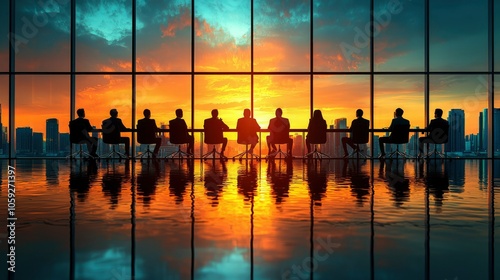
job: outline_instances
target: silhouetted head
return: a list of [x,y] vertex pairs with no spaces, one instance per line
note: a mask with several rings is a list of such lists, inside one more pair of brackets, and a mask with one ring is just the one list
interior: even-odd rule
[[183,117],[183,113],[182,109],[176,109],[176,111],[175,112],[177,117],[182,118]]
[[441,118],[443,114],[443,110],[439,108],[435,109],[435,117],[437,118]]
[[81,108],[77,110],[77,113],[78,117],[83,117],[81,118],[85,117],[85,112],[83,108]]
[[356,112],[356,117],[362,117],[364,112],[363,111],[362,109],[357,109]]
[[322,112],[319,110],[315,110],[313,113],[313,118],[316,119],[323,119]]
[[251,114],[251,113],[250,109],[247,108],[246,110],[245,108],[243,114],[245,118],[249,118]]
[[217,118],[218,114],[218,110],[217,109],[213,109],[211,112],[211,114],[213,118]]
[[110,112],[110,116],[113,117],[117,117],[118,116],[118,112],[117,109],[111,109]]
[[149,109],[145,109],[143,112],[145,118],[148,119],[149,119],[151,115],[151,111]]
[[275,114],[277,117],[281,117],[283,112],[282,113],[282,109],[281,108],[277,108],[275,112]]
[[404,112],[403,109],[399,108],[397,108],[395,112],[396,116],[396,117],[400,117],[402,116]]

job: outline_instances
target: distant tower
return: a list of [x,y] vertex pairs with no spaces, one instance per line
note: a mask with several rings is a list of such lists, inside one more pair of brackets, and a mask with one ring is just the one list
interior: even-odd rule
[[[339,133],[335,133],[334,136],[334,140],[333,145],[334,149],[332,155],[336,157],[342,157],[343,155],[343,150],[341,140],[343,136],[344,138],[347,134],[346,132],[343,132]],[[334,119],[334,125],[335,129],[346,129],[347,127],[347,119],[345,118]]]
[[33,141],[32,143],[33,133],[32,128],[28,127],[19,127],[17,128],[16,129],[16,146],[17,154],[23,155],[27,155],[32,153],[33,145]]
[[448,115],[449,129],[449,133],[448,142],[446,145],[446,152],[465,152],[465,129],[464,131],[465,123],[465,115],[464,110],[460,109],[451,109]]
[[59,135],[58,124],[58,120],[54,118],[51,118],[46,120],[46,151],[47,155],[57,155],[59,151]]
[[34,132],[33,135],[32,139],[33,145],[33,155],[38,156],[42,156],[43,154],[43,133],[39,132]]

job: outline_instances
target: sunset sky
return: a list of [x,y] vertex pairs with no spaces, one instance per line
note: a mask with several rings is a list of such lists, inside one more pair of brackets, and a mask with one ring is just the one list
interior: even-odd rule
[[[283,107],[284,116],[290,119],[292,128],[306,128],[311,109],[321,109],[329,125],[334,119],[346,117],[349,125],[358,107],[364,109],[366,118],[370,117],[370,64],[369,41],[364,30],[369,27],[369,1],[314,1],[313,36],[313,70],[329,73],[313,76],[313,105],[310,99],[310,1],[274,1],[254,0],[254,71],[262,72],[254,76],[254,115],[261,126],[266,128],[277,107]],[[148,107],[159,125],[173,119],[175,108],[183,108],[186,122],[200,128],[212,109],[219,108],[220,116],[233,129],[244,108],[251,107],[251,24],[250,1],[195,1],[194,71],[201,73],[194,76],[194,105],[191,96],[191,0],[155,1],[137,0],[137,71],[143,73],[137,76],[137,104],[136,119],[142,118],[142,110]],[[59,118],[60,132],[67,132],[70,112],[70,76],[64,73],[70,71],[70,3],[48,7],[33,1],[16,1],[16,33],[17,37],[16,71],[62,72],[62,75],[16,75],[16,127],[30,126],[36,131],[45,132],[46,118]],[[132,1],[77,1],[76,72],[103,72],[99,75],[76,74],[76,108],[84,107],[92,124],[99,127],[111,108],[117,108],[126,126],[132,127],[132,76],[112,72],[132,72]],[[444,1],[430,0],[430,71],[488,71],[487,1]],[[424,72],[424,0],[375,0],[375,72]],[[374,84],[374,127],[379,128],[389,126],[395,107],[402,107],[412,126],[425,127],[424,96],[425,78],[423,74],[401,75],[376,74]],[[430,74],[430,110],[440,106],[446,113],[453,108],[463,108],[466,118],[466,134],[477,133],[479,112],[487,107],[486,74]],[[2,106],[2,123],[7,126],[8,102],[8,36],[0,36],[0,74],[0,102]],[[8,0],[0,2],[0,33],[8,34]],[[160,75],[155,72],[186,72],[181,75]],[[362,74],[333,75],[338,71]],[[221,75],[216,72],[239,72],[232,75]],[[496,55],[495,65],[500,66],[500,56]],[[295,73],[275,75],[276,71]],[[196,112],[191,120],[191,105]],[[500,27],[496,20],[497,35]]]

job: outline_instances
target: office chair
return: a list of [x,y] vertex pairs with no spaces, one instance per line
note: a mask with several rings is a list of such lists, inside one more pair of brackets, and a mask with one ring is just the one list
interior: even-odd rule
[[389,158],[401,156],[405,159],[410,156],[403,152],[399,151],[399,145],[402,144],[407,144],[409,141],[409,131],[410,125],[395,125],[392,129],[390,137],[390,142],[386,144],[396,144],[396,151],[391,152],[386,156]]

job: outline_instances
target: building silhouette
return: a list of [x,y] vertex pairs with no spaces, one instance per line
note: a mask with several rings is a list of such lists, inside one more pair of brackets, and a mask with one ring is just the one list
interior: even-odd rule
[[46,154],[50,156],[51,155],[58,155],[59,151],[59,131],[58,120],[54,118],[51,118],[46,120]]
[[[489,133],[488,128],[488,109],[486,108],[480,113],[479,122],[479,135],[480,151],[486,151],[488,147],[488,137]],[[500,152],[500,130],[496,129],[493,136],[493,146],[494,152]],[[493,115],[493,119],[494,125],[498,127],[498,124],[500,124],[500,108],[494,108]]]
[[460,109],[451,109],[448,114],[449,129],[448,138],[448,142],[445,146],[445,152],[465,152],[465,115],[464,110]]
[[59,134],[60,146],[60,150],[59,152],[64,154],[68,154],[70,150],[70,137],[69,133],[61,133]]
[[[341,139],[347,136],[347,132],[343,132],[339,133],[339,132],[333,134],[333,152],[332,156],[337,157],[342,157],[343,155],[343,151]],[[335,129],[346,129],[347,127],[347,119],[345,118],[334,119],[334,125]]]
[[33,149],[32,154],[35,156],[41,156],[44,154],[43,147],[43,133],[39,132],[34,132],[32,137]]
[[32,128],[28,127],[19,127],[17,128],[16,129],[16,149],[18,154],[23,155],[27,155],[32,154],[33,148],[33,133]]

